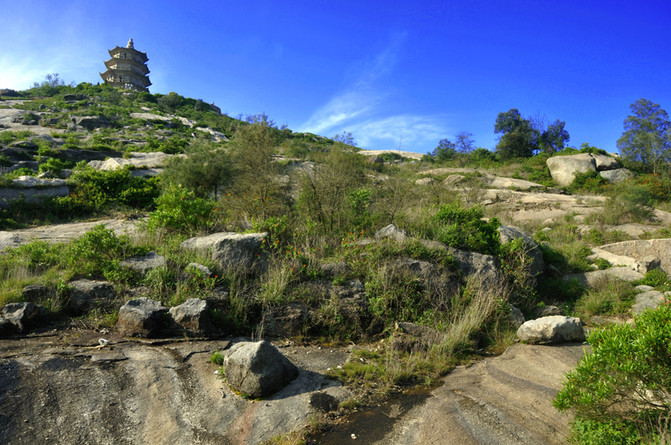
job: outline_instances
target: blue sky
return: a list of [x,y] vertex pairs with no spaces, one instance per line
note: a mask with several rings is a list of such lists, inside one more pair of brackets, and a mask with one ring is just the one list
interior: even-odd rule
[[374,149],[399,149],[425,153],[436,147],[440,139],[453,137],[462,130],[472,133],[477,146],[493,149],[498,138],[493,129],[497,114],[516,107],[524,117],[540,117],[549,123],[563,119],[575,147],[585,142],[614,152],[631,103],[644,96],[671,112],[671,4],[668,0],[608,1],[572,0],[368,1],[364,0],[226,1],[72,1],[0,0],[0,88],[26,89],[49,73],[57,73],[67,82],[99,82],[108,50],[133,38],[137,49],[148,53],[152,93],[173,92],[214,103],[230,115],[264,113],[295,131],[309,131],[329,137],[344,131],[350,131],[360,147]]

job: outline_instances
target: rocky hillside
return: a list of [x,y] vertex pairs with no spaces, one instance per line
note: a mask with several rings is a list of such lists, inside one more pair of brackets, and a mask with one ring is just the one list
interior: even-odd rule
[[[669,301],[670,187],[662,177],[624,168],[620,159],[591,148],[504,162],[474,153],[448,162],[396,152],[366,152],[330,139],[281,129],[265,114],[237,120],[221,114],[216,106],[180,96],[125,92],[104,86],[82,85],[17,92],[0,91],[1,246],[0,267],[0,438],[3,443],[255,443],[315,438],[322,443],[336,443],[345,432],[369,443],[437,443],[446,431],[466,443],[566,443],[570,419],[550,406],[565,373],[582,357],[585,335],[597,326],[615,324]],[[324,432],[355,412],[386,412],[385,430],[366,431],[354,423]],[[412,409],[402,407],[403,392],[424,384],[435,385],[430,397]]]

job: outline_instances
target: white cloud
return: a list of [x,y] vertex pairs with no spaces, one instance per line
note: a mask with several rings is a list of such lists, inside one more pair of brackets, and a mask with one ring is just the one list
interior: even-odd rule
[[364,148],[389,149],[399,149],[409,151],[427,151],[425,147],[437,145],[437,141],[446,137],[447,127],[447,117],[440,115],[430,115],[426,116],[405,114],[390,116],[377,120],[369,120],[353,124],[346,129],[352,133],[358,145]]
[[375,57],[365,62],[358,69],[354,69],[347,86],[337,93],[325,104],[316,110],[304,124],[300,126],[300,130],[328,136],[346,131],[351,132],[358,145],[363,148],[383,148],[413,150],[421,151],[445,137],[447,132],[446,115],[385,114],[385,105],[394,92],[389,88],[385,88],[382,81],[395,67],[405,34],[400,34],[394,38],[389,46]]

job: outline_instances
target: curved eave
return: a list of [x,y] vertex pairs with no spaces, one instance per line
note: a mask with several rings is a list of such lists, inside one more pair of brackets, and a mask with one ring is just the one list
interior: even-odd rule
[[[120,75],[127,76],[131,78],[136,78],[140,84],[146,87],[152,85],[148,77],[139,75],[131,71],[125,70],[108,70],[100,74],[101,78],[106,82],[110,83],[107,79],[111,74],[116,76]],[[121,84],[127,83],[125,81],[119,83]],[[110,82],[112,83],[118,83],[120,82]]]
[[113,65],[119,63],[119,61],[123,61],[123,63],[129,63],[140,69],[144,74],[148,74],[150,72],[148,68],[145,64],[140,63],[131,59],[120,59],[114,58],[104,62],[106,67],[109,69],[115,69],[110,67]]
[[116,47],[108,51],[111,57],[114,57],[115,54],[118,54],[122,52],[125,52],[134,54],[144,62],[147,62],[148,60],[146,53],[138,51],[137,50],[123,47],[116,46]]

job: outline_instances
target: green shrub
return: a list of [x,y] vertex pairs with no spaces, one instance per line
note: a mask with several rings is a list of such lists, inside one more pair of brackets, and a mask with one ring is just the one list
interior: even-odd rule
[[131,256],[146,253],[146,250],[133,245],[127,236],[118,236],[111,230],[106,228],[103,224],[99,224],[81,237],[77,239],[69,246],[65,255],[68,264],[76,274],[87,275],[103,275],[119,268],[119,261]]
[[648,310],[635,317],[635,325],[618,324],[594,331],[587,340],[592,346],[592,352],[585,355],[576,368],[565,376],[564,385],[553,401],[554,406],[561,411],[572,410],[576,416],[572,426],[573,439],[579,443],[667,443],[671,438],[671,398],[671,372],[671,305],[667,304],[653,310]]
[[466,209],[457,203],[442,205],[435,217],[435,221],[438,225],[436,232],[436,239],[451,247],[494,255],[498,253],[500,244],[499,235],[497,230],[500,225],[498,219],[493,218],[489,221],[483,221],[483,210],[476,206]]
[[604,211],[593,214],[588,218],[588,222],[594,222],[613,225],[634,222],[643,222],[647,221],[651,218],[653,209],[653,197],[647,187],[641,185],[637,185],[629,181],[612,186],[613,189],[604,206]]
[[665,291],[671,289],[671,282],[667,273],[660,269],[653,269],[646,272],[645,277],[641,280],[637,281],[636,284],[646,285],[654,287]]
[[214,201],[196,197],[194,192],[188,190],[181,186],[175,185],[171,185],[161,196],[156,199],[156,210],[150,214],[147,226],[150,232],[153,232],[160,228],[187,235],[194,234],[208,226],[210,217],[214,208]]
[[113,205],[123,205],[133,208],[151,208],[155,199],[158,195],[158,178],[154,177],[145,178],[139,177],[132,177],[129,169],[125,168],[109,171],[99,171],[91,169],[86,169],[74,175],[72,179],[75,183],[69,197],[58,198],[58,202],[72,213],[83,215],[101,212]]
[[584,294],[576,303],[575,310],[581,317],[588,318],[594,315],[605,314],[613,315],[625,313],[632,305],[636,292],[633,286],[629,283],[615,279],[606,279],[597,283]]
[[582,173],[576,173],[576,174],[572,182],[567,188],[571,193],[582,192],[599,193],[603,191],[605,187],[609,185],[609,182],[595,171],[589,171]]
[[532,258],[528,247],[524,239],[518,238],[506,243],[500,246],[500,251],[501,269],[505,277],[511,285],[511,294],[509,298],[510,303],[520,306],[522,310],[527,310],[536,305],[536,277],[532,276],[531,272]]

